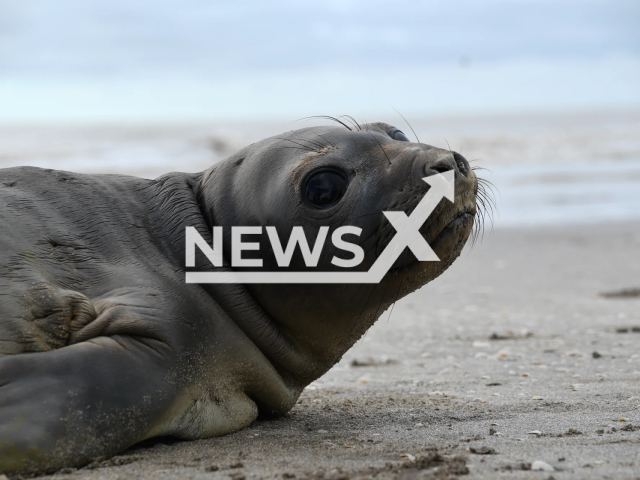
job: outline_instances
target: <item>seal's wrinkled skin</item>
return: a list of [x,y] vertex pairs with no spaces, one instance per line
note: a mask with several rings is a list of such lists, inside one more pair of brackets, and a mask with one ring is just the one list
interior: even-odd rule
[[[96,458],[109,456],[149,437],[164,435],[195,439],[225,434],[248,425],[259,416],[280,415],[291,409],[304,387],[332,367],[390,305],[441,274],[458,256],[473,228],[479,182],[465,159],[458,154],[417,143],[397,140],[390,125],[378,123],[352,130],[331,126],[307,128],[257,142],[200,174],[170,173],[155,180],[113,175],[85,175],[26,167],[0,170],[0,471],[5,473],[47,471],[84,464]],[[224,226],[224,259],[231,259],[231,226],[275,226],[284,244],[294,225],[303,226],[311,244],[321,225],[362,227],[361,237],[347,239],[364,247],[366,260],[357,268],[367,270],[396,232],[381,212],[399,209],[409,214],[430,187],[420,178],[450,169],[455,169],[455,204],[443,199],[420,231],[442,261],[419,263],[407,248],[379,285],[197,285],[185,283],[185,227],[192,226],[211,244],[211,227]],[[339,170],[349,184],[342,199],[330,208],[315,208],[303,200],[303,183],[310,173],[325,168]],[[339,270],[329,259],[350,256],[326,242],[317,270]],[[266,269],[278,269],[265,234],[261,254]],[[198,256],[195,271],[214,269],[202,254]],[[304,265],[298,250],[289,268],[298,270]]]

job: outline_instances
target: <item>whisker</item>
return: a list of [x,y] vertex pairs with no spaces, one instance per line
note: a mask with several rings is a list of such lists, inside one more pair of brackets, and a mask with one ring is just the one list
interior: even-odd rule
[[282,141],[288,141],[297,145],[302,148],[304,148],[310,151],[317,153],[319,153],[317,150],[301,143],[299,143],[291,139],[283,138],[279,139]]
[[421,143],[414,130],[412,126],[400,112],[394,108],[393,108],[401,117],[410,128],[416,138],[418,143]]
[[[319,147],[324,149],[325,146],[311,141],[303,138],[297,138],[293,140],[289,138],[283,138],[279,139],[284,141],[293,143],[303,148],[307,148],[311,152],[320,153]],[[300,142],[305,142],[309,143],[315,147],[312,147]]]
[[390,283],[391,282],[386,282],[386,284],[383,292],[381,296],[380,297],[380,301],[374,315],[374,318],[378,318],[378,315],[380,311],[380,308],[383,306],[386,296]]
[[391,306],[391,307],[388,318],[387,319],[387,323],[389,322],[392,313],[396,303],[397,303],[402,286],[405,280],[406,272],[402,274],[402,277],[399,284],[398,289],[396,293],[395,298]]
[[482,190],[479,194],[487,204],[490,207],[492,214],[494,210],[497,210],[497,205],[493,197],[490,195],[484,190]]
[[335,145],[327,139],[322,135],[320,134],[315,134],[322,138],[328,143],[335,148]]
[[281,147],[275,147],[270,150],[276,151],[284,149],[291,149],[309,151],[307,152],[311,151],[315,153],[318,153],[314,150],[310,150],[309,148],[296,147],[292,146],[285,146]]
[[294,140],[301,142],[306,142],[316,147],[321,149],[326,147],[326,145],[314,140],[301,138],[297,138]]
[[[473,230],[471,236],[472,249],[478,240],[483,241],[487,219],[490,223],[492,232],[495,224],[495,215],[497,211],[497,204],[495,198],[497,188],[488,180],[478,177],[476,197],[476,213]],[[491,170],[481,167],[472,167],[473,170]]]
[[386,158],[387,158],[389,165],[393,165],[392,164],[390,160],[382,146],[376,137],[370,132],[368,132],[371,136],[376,142],[379,146]]
[[483,191],[487,191],[492,193],[490,194],[494,196],[497,194],[495,193],[500,194],[499,190],[493,183],[489,181],[484,179],[478,178],[478,187],[483,189]]
[[345,118],[351,122],[355,127],[357,130],[362,131],[362,129],[358,122],[351,116],[349,115],[342,115],[342,116],[338,118]]
[[335,122],[338,123],[343,126],[350,131],[354,131],[348,125],[337,118],[331,116],[325,115],[319,115],[321,116],[316,116],[304,117],[300,120],[309,119],[327,119]]

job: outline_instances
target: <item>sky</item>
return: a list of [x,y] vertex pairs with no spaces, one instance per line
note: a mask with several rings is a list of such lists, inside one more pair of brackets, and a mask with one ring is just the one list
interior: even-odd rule
[[640,1],[611,0],[546,0],[530,1],[466,0],[395,2],[372,0],[327,0],[320,2],[285,0],[212,1],[208,0],[111,0],[107,2],[68,0],[0,0],[0,121],[179,120],[265,118],[347,113],[360,117],[397,109],[407,115],[453,114],[627,107],[640,108]]

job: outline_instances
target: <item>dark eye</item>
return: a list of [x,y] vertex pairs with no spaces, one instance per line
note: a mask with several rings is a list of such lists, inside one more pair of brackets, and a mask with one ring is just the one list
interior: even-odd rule
[[393,139],[395,140],[409,142],[409,140],[403,132],[395,127],[390,127],[387,131],[388,135]]
[[338,203],[344,195],[348,186],[348,181],[346,176],[339,172],[331,170],[325,170],[311,174],[306,181],[304,188],[303,196],[308,203],[317,208],[328,208]]

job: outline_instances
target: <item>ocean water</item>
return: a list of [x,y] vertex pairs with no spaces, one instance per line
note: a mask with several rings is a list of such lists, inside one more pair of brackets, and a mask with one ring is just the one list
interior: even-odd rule
[[[640,220],[640,112],[622,111],[587,115],[534,115],[422,118],[412,123],[421,141],[439,147],[462,151],[474,166],[487,168],[476,173],[494,184],[496,209],[493,227],[498,228]],[[23,125],[0,126],[0,167],[26,165],[88,173],[115,173],[153,178],[170,171],[200,172],[246,145],[265,137],[308,125],[304,123],[275,120],[232,123],[172,124]],[[376,118],[396,121],[384,115]],[[411,135],[410,130],[396,123]]]
[[497,210],[495,220],[495,227],[553,225],[634,220],[640,220],[640,158],[617,161],[607,160],[578,163],[574,162],[559,162],[544,164],[502,165],[492,168],[492,175],[486,175],[496,186],[497,193],[496,198]]

